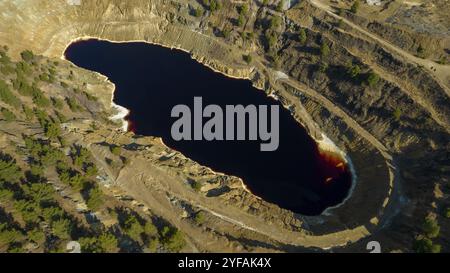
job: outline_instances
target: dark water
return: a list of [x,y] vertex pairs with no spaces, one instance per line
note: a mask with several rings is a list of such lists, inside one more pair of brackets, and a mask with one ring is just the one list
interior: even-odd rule
[[170,147],[181,152],[188,157],[215,170],[242,178],[248,189],[256,195],[281,207],[306,215],[317,215],[327,208],[342,202],[347,195],[351,186],[351,175],[346,165],[333,155],[319,153],[316,143],[294,119],[287,110],[280,106],[280,137],[278,150],[271,152],[260,152],[260,141],[173,141],[169,130],[176,118],[171,118],[171,110],[174,105],[183,104],[193,107],[193,96],[203,97],[203,105],[216,104],[225,107],[225,105],[273,105],[279,103],[253,87],[249,81],[232,79],[215,72],[191,59],[187,53],[144,43],[130,43],[116,44],[104,41],[90,40],[73,43],[65,52],[66,58],[78,66],[104,74],[116,85],[114,102],[131,110],[129,117],[134,132],[141,135],[159,136]]

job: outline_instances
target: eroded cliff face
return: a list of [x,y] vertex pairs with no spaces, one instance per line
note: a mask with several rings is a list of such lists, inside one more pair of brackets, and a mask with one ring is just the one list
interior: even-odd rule
[[[98,165],[114,186],[185,231],[198,249],[217,251],[218,242],[209,248],[204,244],[211,238],[219,242],[225,237],[251,239],[259,246],[267,243],[267,249],[281,251],[347,246],[353,250],[363,250],[361,238],[374,238],[385,241],[386,250],[408,250],[425,214],[442,207],[442,198],[435,203],[434,187],[448,183],[449,120],[450,114],[447,84],[404,56],[346,24],[337,25],[337,20],[324,11],[305,2],[283,13],[250,1],[245,25],[234,24],[232,19],[237,18],[236,4],[226,2],[220,10],[213,13],[207,12],[199,17],[192,16],[192,11],[201,5],[196,1],[159,0],[155,1],[134,0],[126,1],[104,0],[81,1],[81,6],[69,5],[67,1],[25,1],[13,0],[0,2],[0,43],[8,45],[13,56],[28,48],[47,57],[60,58],[68,44],[76,40],[91,37],[119,42],[142,41],[187,51],[199,62],[228,76],[248,79],[263,92],[276,96],[319,142],[325,134],[351,158],[357,178],[352,194],[344,204],[316,217],[302,217],[257,198],[245,190],[239,178],[216,173],[165,147],[159,139],[138,136],[118,130],[118,126],[99,121],[100,130],[91,131],[86,121],[73,120],[65,128],[69,137],[87,147],[95,154]],[[80,80],[85,81],[87,91],[98,96],[104,108],[112,114],[111,102],[114,86],[100,75],[74,68]],[[118,167],[105,164],[104,159],[111,156],[103,142],[127,147],[128,164]],[[207,211],[212,216],[207,228],[192,227],[186,220],[187,211]],[[264,26],[274,17],[282,18],[275,28],[276,40],[268,51]],[[352,78],[346,75],[349,65],[358,65],[361,78]],[[378,79],[374,86],[363,83],[370,71],[376,72]],[[188,181],[198,181],[203,185],[199,193],[191,189]],[[306,41],[299,41],[298,33],[303,28],[307,33]],[[321,47],[325,43],[329,48],[330,53],[323,54]],[[253,56],[250,64],[243,61],[243,55]]]

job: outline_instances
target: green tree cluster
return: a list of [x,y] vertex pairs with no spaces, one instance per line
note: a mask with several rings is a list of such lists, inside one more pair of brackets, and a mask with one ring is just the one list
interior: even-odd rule
[[105,232],[99,236],[89,237],[83,237],[78,240],[81,246],[81,252],[86,253],[112,253],[118,251],[118,240],[113,234]]
[[161,234],[162,239],[161,240],[165,248],[172,252],[178,252],[182,250],[186,244],[183,234],[177,228],[168,226],[165,226],[162,231]]
[[13,108],[17,108],[21,105],[21,101],[13,94],[9,88],[9,87],[6,82],[0,79],[0,100],[9,105],[15,107]]
[[218,0],[202,0],[202,2],[203,6],[207,8],[209,11],[214,12],[221,9],[222,5],[220,1]]
[[34,58],[34,54],[33,52],[29,50],[24,50],[26,51],[21,52],[21,56],[23,60],[27,62],[31,62]]

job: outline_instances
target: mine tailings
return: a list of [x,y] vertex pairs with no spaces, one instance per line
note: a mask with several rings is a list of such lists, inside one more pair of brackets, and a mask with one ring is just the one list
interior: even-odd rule
[[[352,174],[346,161],[337,153],[322,151],[318,148],[318,144],[279,102],[253,87],[249,80],[229,78],[208,68],[192,59],[188,53],[140,42],[115,43],[91,39],[74,42],[65,50],[65,58],[80,67],[106,75],[115,84],[114,103],[129,109],[130,113],[126,118],[129,122],[129,129],[139,135],[161,137],[166,145],[182,153],[193,160],[218,172],[240,177],[249,191],[266,201],[300,214],[312,216],[321,214],[324,210],[342,203],[349,194],[352,184]],[[215,104],[225,109],[225,105],[279,105],[279,148],[274,152],[260,152],[260,141],[243,140],[239,141],[176,141],[172,139],[171,128],[176,118],[171,117],[171,110],[175,105],[182,104],[193,107],[193,97],[202,97],[204,105]]]

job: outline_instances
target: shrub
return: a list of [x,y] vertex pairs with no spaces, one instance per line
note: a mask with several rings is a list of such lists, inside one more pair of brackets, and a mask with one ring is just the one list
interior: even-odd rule
[[200,212],[196,213],[193,219],[194,219],[195,223],[200,224],[204,223],[205,219],[205,215],[203,211],[198,211]]
[[14,68],[9,65],[4,65],[0,67],[0,72],[4,75],[6,76],[14,73]]
[[51,225],[52,229],[54,235],[63,240],[66,240],[71,238],[72,224],[70,220],[68,219],[61,219],[59,220],[53,221]]
[[306,32],[303,28],[301,29],[300,30],[298,35],[298,39],[301,44],[305,44],[307,40],[307,36]]
[[358,12],[360,4],[359,0],[355,0],[350,9],[351,12],[355,14]]
[[323,57],[327,57],[330,53],[330,49],[327,43],[323,42],[322,43],[320,49],[320,55]]
[[244,26],[245,20],[244,16],[243,15],[239,15],[237,23],[238,26],[240,27]]
[[49,83],[53,83],[55,80],[53,75],[45,73],[43,73],[39,75],[39,80]]
[[284,4],[284,0],[280,0],[277,5],[276,7],[276,11],[280,12],[283,11]]
[[77,240],[79,243],[81,248],[81,252],[84,253],[103,253],[103,250],[99,244],[98,239],[95,237],[82,237]]
[[54,188],[49,184],[45,183],[31,183],[33,184],[28,184],[23,186],[24,193],[27,194],[28,197],[33,199],[35,203],[39,204],[41,207],[43,204],[47,204],[50,203],[53,199],[55,192]]
[[269,25],[270,29],[274,29],[279,27],[281,24],[281,18],[278,16],[273,16],[270,18]]
[[12,62],[11,61],[9,57],[6,52],[0,51],[0,63],[4,65],[8,65]]
[[199,17],[203,16],[204,12],[202,8],[200,7],[199,7],[195,9],[194,12],[193,11],[195,17]]
[[1,100],[7,104],[17,108],[21,105],[21,101],[11,92],[8,86],[4,81],[0,79],[0,100]]
[[74,165],[81,167],[82,167],[85,171],[88,166],[92,165],[92,156],[89,150],[83,147],[76,145],[74,145],[71,149],[71,155]]
[[13,88],[17,90],[21,96],[32,96],[33,94],[33,90],[32,86],[29,85],[26,80],[23,76],[18,76],[12,81],[13,85]]
[[437,244],[433,244],[433,242],[428,238],[421,236],[419,236],[415,241],[413,245],[413,250],[418,253],[439,253],[441,250],[441,246]]
[[248,64],[250,64],[252,61],[252,56],[250,55],[243,55],[243,60]]
[[22,74],[29,75],[31,75],[32,71],[28,63],[24,62],[19,62],[17,63],[16,64],[16,75],[18,76],[22,76]]
[[396,122],[400,121],[401,116],[402,114],[402,110],[400,108],[396,108],[393,113],[393,118],[394,116],[395,121],[398,121]]
[[372,72],[369,72],[366,78],[365,83],[370,87],[375,87],[379,81],[379,77],[375,72],[371,71]]
[[1,108],[1,113],[4,119],[8,122],[14,121],[16,118],[15,114],[11,111],[6,108]]
[[36,88],[33,93],[33,101],[37,106],[42,108],[46,108],[50,106],[50,101],[40,90]]
[[82,108],[81,107],[76,101],[75,99],[66,97],[66,102],[69,107],[73,112],[77,112],[81,111]]
[[178,228],[165,226],[162,231],[162,242],[167,250],[171,251],[172,252],[178,252],[183,249],[186,243],[183,234],[177,229]]
[[220,2],[217,0],[206,0],[207,3],[209,1],[209,10],[212,12],[216,11],[220,9],[221,9],[222,6]]
[[25,115],[27,121],[29,121],[33,120],[34,116],[34,114],[33,110],[25,105],[23,105],[22,108],[22,110]]
[[348,67],[346,72],[348,76],[354,79],[358,77],[359,76],[361,72],[361,68],[356,64],[357,65],[350,64]]
[[62,100],[54,97],[52,97],[51,100],[54,107],[60,110],[62,109],[64,105]]
[[103,196],[103,195],[99,187],[98,186],[94,186],[90,188],[87,193],[87,203],[86,201],[87,206],[90,210],[95,211],[99,209],[103,204],[104,203]]
[[69,185],[75,190],[79,191],[85,188],[85,182],[86,184],[84,177],[77,172],[73,170],[63,170],[59,172],[59,177],[61,181],[62,182]]
[[47,222],[52,222],[63,219],[65,214],[65,212],[61,207],[57,206],[49,206],[42,209],[42,215]]
[[194,181],[191,182],[191,187],[196,191],[200,191],[202,186],[203,185],[199,182],[194,180]]
[[84,94],[89,101],[98,101],[98,98],[97,97],[90,94],[86,92],[84,92]]
[[423,44],[419,44],[418,48],[417,49],[417,53],[420,57],[424,57],[425,53],[425,48],[421,45]]
[[435,238],[438,236],[439,236],[440,231],[440,227],[436,219],[430,216],[427,216],[423,225],[423,229],[426,234],[428,238]]
[[158,231],[154,224],[150,222],[146,222],[144,226],[144,231],[146,235],[150,237],[154,237],[158,235]]
[[229,38],[231,34],[231,30],[227,27],[225,27],[222,31],[222,33],[223,37],[227,39]]
[[61,132],[60,124],[56,122],[50,121],[48,121],[45,125],[43,129],[46,136],[51,139],[56,139],[60,136]]
[[445,212],[445,216],[446,218],[450,218],[450,208],[447,208]]
[[265,39],[269,50],[274,48],[276,45],[278,40],[278,36],[276,32],[275,31],[267,30],[265,32]]
[[99,245],[103,251],[104,252],[109,253],[116,252],[118,247],[118,242],[117,238],[113,235],[109,233],[103,233],[98,237],[98,241]]
[[158,238],[153,238],[149,240],[148,239],[147,247],[149,251],[154,253],[155,252],[157,251],[158,246],[160,242],[159,242]]
[[0,228],[0,245],[8,245],[14,242],[16,242],[20,241],[23,237],[22,233],[16,229]]
[[98,174],[98,170],[96,166],[92,164],[88,164],[90,165],[87,165],[84,169],[86,176],[90,177],[95,176]]
[[144,229],[137,219],[134,215],[129,215],[124,224],[124,229],[127,235],[131,238],[136,241],[140,241],[142,239],[141,236],[144,231]]
[[58,111],[55,111],[55,114],[58,119],[60,123],[64,123],[68,120],[67,119],[63,114]]
[[319,66],[318,67],[318,71],[322,73],[325,73],[328,69],[328,64],[324,62],[320,62]]
[[21,57],[24,61],[29,62],[33,60],[34,56],[33,52],[29,50],[24,50],[26,51],[21,52]]
[[249,9],[247,4],[245,3],[239,6],[238,7],[238,13],[242,15],[246,15],[248,13]]
[[36,229],[31,230],[27,232],[27,237],[34,242],[40,244],[44,242],[46,237],[44,232],[41,230],[36,228]]
[[16,161],[9,155],[0,152],[0,181],[17,182],[22,178],[22,173],[20,169],[16,164]]
[[84,253],[112,253],[117,251],[118,249],[118,242],[117,238],[113,235],[109,233],[104,233],[97,237],[85,237],[81,238],[78,240],[81,246],[81,251]]
[[122,151],[122,148],[119,146],[114,146],[116,145],[110,147],[110,149],[111,153],[117,156],[121,156],[120,155]]

